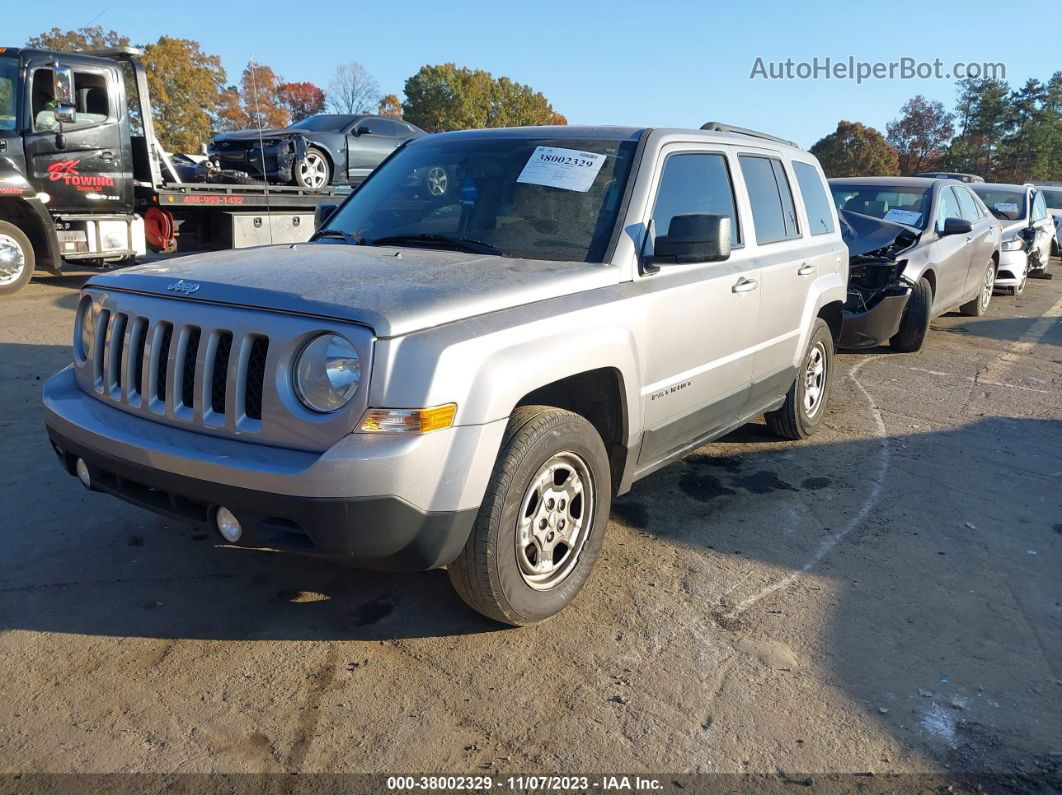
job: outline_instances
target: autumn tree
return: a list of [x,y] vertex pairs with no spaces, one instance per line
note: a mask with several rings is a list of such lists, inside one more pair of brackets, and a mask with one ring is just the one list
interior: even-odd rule
[[897,153],[877,130],[857,122],[841,121],[834,132],[819,140],[809,151],[818,158],[827,177],[860,176],[889,176],[897,174],[899,161]]
[[396,95],[392,93],[381,98],[379,102],[377,113],[382,116],[399,120],[403,119],[403,111],[401,102]]
[[65,31],[57,27],[33,37],[27,41],[27,47],[52,50],[63,52],[75,52],[131,45],[129,38],[114,31],[105,31],[99,26],[88,26],[73,30]]
[[553,108],[541,93],[506,77],[496,78],[484,70],[474,70],[448,63],[440,65],[425,65],[405,82],[406,100],[403,104],[404,118],[430,132],[474,128],[550,124],[565,121]]
[[282,82],[278,87],[278,97],[281,103],[289,112],[291,121],[295,122],[322,112],[325,108],[326,99],[324,91],[311,82]]
[[211,137],[213,122],[210,110],[217,107],[225,76],[219,57],[203,53],[197,41],[162,36],[157,42],[146,47],[143,59],[152,100],[155,131],[163,146],[169,151],[199,151]]
[[900,174],[908,175],[938,169],[943,158],[947,152],[947,145],[954,133],[954,114],[947,112],[940,101],[929,102],[923,95],[916,95],[901,107],[901,117],[887,124],[887,141],[898,153]]
[[327,104],[334,113],[351,114],[370,112],[379,104],[379,87],[377,82],[359,63],[351,62],[338,66],[328,87]]

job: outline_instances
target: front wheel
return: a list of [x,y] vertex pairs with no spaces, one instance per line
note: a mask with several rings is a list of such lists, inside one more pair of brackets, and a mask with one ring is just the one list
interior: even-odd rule
[[322,189],[329,185],[331,181],[331,168],[327,158],[318,148],[310,147],[307,151],[305,157],[297,163],[294,169],[294,183],[301,187],[315,190]]
[[917,352],[921,348],[930,325],[933,299],[933,289],[928,279],[922,277],[914,286],[904,309],[898,331],[890,339],[890,347],[899,352]]
[[810,436],[822,422],[831,386],[834,351],[833,337],[828,326],[822,318],[817,318],[800,368],[781,408],[765,415],[768,428],[772,433],[785,439],[798,440]]
[[452,586],[468,605],[489,618],[516,626],[534,623],[551,617],[569,604],[585,583],[601,548],[611,502],[611,480],[608,456],[599,433],[586,419],[569,411],[543,406],[522,406],[512,413],[483,503],[463,551],[447,568]]
[[994,260],[989,260],[981,280],[977,296],[959,308],[963,315],[975,317],[983,316],[986,312],[991,301],[994,286],[996,266]]
[[1023,272],[1019,284],[1011,288],[1012,295],[1016,297],[1022,295],[1026,287],[1028,276],[1028,267],[1027,264]]
[[27,236],[17,227],[7,221],[0,221],[0,296],[16,293],[27,285],[32,277],[35,265],[35,257],[32,245]]

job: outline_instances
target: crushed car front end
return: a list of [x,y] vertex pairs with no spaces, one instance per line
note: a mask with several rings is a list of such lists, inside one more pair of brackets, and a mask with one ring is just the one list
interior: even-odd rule
[[295,165],[305,157],[306,151],[305,137],[297,134],[281,135],[273,134],[249,137],[245,134],[237,136],[219,135],[208,144],[207,153],[221,170],[244,171],[256,178],[279,183],[287,183],[293,179]]

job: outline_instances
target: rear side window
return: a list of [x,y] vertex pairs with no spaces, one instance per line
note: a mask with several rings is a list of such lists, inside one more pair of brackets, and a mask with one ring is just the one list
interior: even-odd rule
[[757,243],[766,244],[794,238],[799,236],[791,190],[780,160],[761,156],[741,155],[739,159],[747,188],[752,209]]
[[981,216],[977,205],[969,191],[965,188],[953,188],[958,198],[961,217],[972,222],[979,220]]
[[732,182],[725,156],[717,153],[682,153],[668,156],[665,161],[652,218],[654,237],[667,234],[670,222],[675,215],[695,213],[708,213],[726,216],[731,219],[731,240],[733,246],[740,245],[741,237],[735,206]]
[[811,235],[818,235],[832,233],[835,229],[831,204],[822,180],[814,166],[794,160],[792,164],[808,217]]

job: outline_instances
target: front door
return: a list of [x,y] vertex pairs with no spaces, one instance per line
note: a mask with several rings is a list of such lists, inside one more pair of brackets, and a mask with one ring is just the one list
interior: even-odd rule
[[934,232],[937,236],[931,247],[931,260],[937,272],[937,287],[933,309],[935,315],[954,308],[967,300],[967,281],[971,267],[971,248],[972,234],[942,235],[946,218],[962,218],[961,209],[954,189],[948,185],[938,191],[937,208],[934,217]]
[[131,164],[126,156],[128,145],[123,146],[121,114],[126,112],[120,101],[119,76],[117,68],[76,66],[74,71],[76,121],[61,125],[54,118],[51,62],[39,62],[30,66],[26,102],[28,114],[24,144],[30,179],[36,189],[49,195],[49,208],[61,212],[131,212],[133,193]]
[[647,306],[642,398],[644,431],[638,463],[644,467],[737,420],[746,406],[753,367],[760,299],[757,269],[750,264],[734,199],[732,174],[735,163],[729,151],[718,148],[677,145],[665,149],[651,213],[653,238],[666,234],[673,215],[703,212],[730,216],[734,247],[728,260],[720,262],[660,266],[659,270],[638,275],[637,288],[644,293]]
[[[352,131],[348,136],[348,148],[349,176],[352,182],[359,182],[369,175],[405,139],[398,135],[400,127],[387,119],[369,117],[356,122]],[[355,135],[358,130],[363,131]]]

